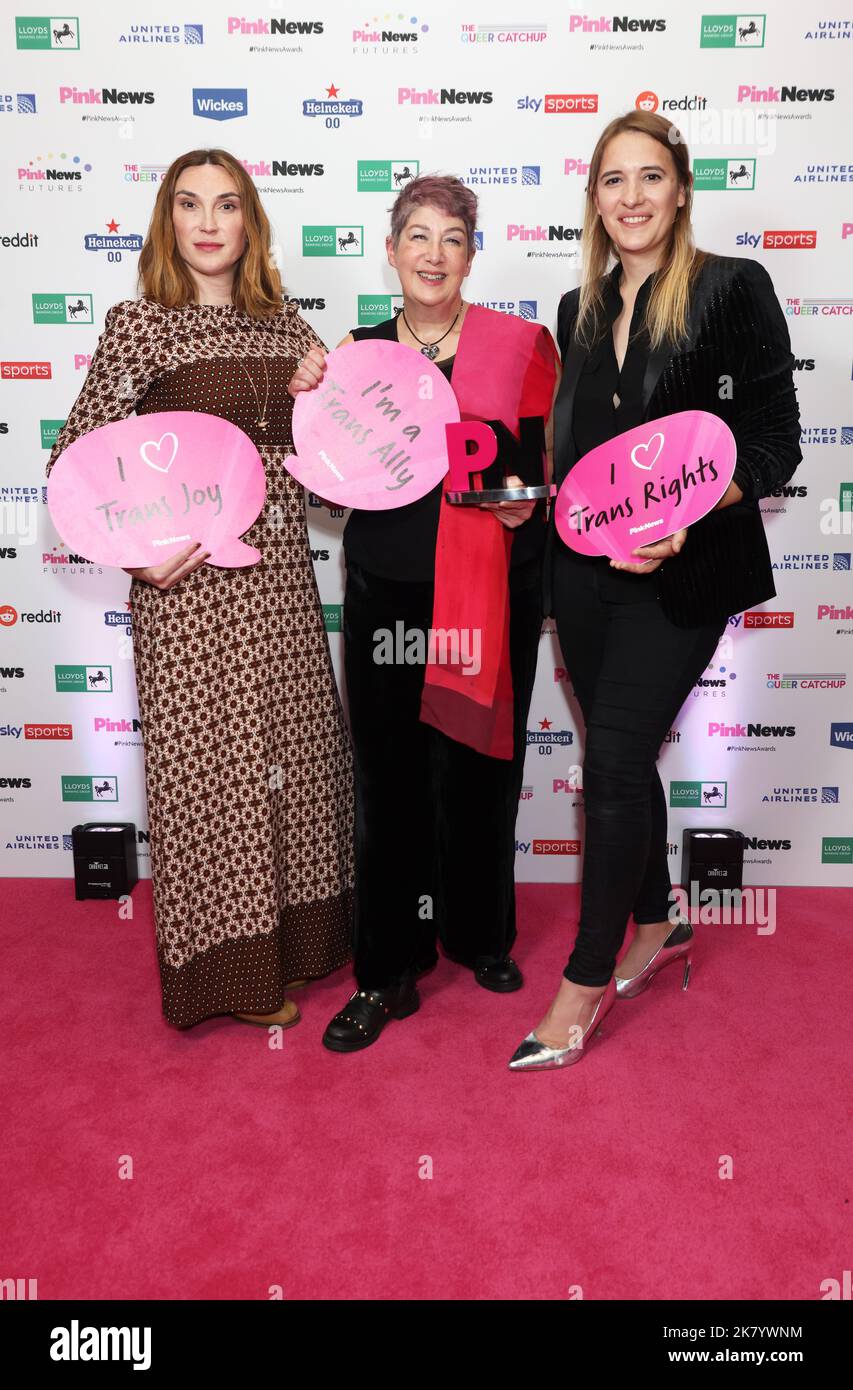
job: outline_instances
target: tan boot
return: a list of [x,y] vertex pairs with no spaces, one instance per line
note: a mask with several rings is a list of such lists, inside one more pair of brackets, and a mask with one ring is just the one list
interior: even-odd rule
[[274,1012],[256,1014],[250,1013],[233,1013],[233,1017],[241,1021],[265,1027],[278,1026],[284,1029],[294,1026],[300,1021],[301,1015],[296,1004],[286,998],[281,1007]]

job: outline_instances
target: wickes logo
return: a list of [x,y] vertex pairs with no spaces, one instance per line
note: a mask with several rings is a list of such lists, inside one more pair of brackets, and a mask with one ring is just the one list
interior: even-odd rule
[[192,88],[193,114],[200,117],[221,121],[247,116],[248,108],[247,89]]

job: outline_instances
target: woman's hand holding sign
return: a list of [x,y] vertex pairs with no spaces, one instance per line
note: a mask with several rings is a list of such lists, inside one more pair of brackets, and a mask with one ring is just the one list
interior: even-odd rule
[[210,558],[210,552],[204,549],[199,541],[192,544],[175,554],[158,566],[135,568],[126,568],[125,572],[135,578],[162,590],[170,589],[181,580],[198,568]]
[[649,557],[646,559],[638,558],[637,563],[624,562],[611,559],[610,563],[611,567],[631,573],[646,574],[651,573],[661,565],[663,561],[680,553],[687,538],[687,528],[682,528],[660,542],[636,548],[632,553],[639,557]]
[[288,384],[288,391],[295,399],[300,392],[314,389],[321,384],[326,368],[326,354],[321,348],[312,347],[301,361],[297,370]]

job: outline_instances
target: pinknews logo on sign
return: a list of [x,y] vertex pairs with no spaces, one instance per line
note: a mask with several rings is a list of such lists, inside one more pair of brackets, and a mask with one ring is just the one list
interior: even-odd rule
[[258,550],[238,539],[258,517],[265,500],[266,482],[262,461],[253,443],[235,424],[201,412],[177,411],[154,413],[103,426],[83,436],[65,450],[56,461],[48,483],[48,510],[61,537],[74,551],[97,563],[133,568],[156,565],[198,540],[211,554],[207,563],[229,569],[255,564],[262,558]]
[[605,555],[620,561],[636,563],[635,548],[662,540],[706,515],[723,496],[733,476],[736,460],[736,444],[730,428],[717,416],[705,411],[683,411],[642,424],[587,452],[572,468],[558,492],[555,517],[557,530],[564,543],[582,555]]
[[380,340],[369,340],[340,347],[327,356],[324,380],[316,389],[298,394],[293,410],[293,435],[296,454],[285,459],[285,466],[301,484],[324,500],[341,506],[372,510],[394,509],[417,500],[432,490],[448,470],[444,425],[460,421],[459,409],[454,392],[441,371],[423,355],[404,345]]

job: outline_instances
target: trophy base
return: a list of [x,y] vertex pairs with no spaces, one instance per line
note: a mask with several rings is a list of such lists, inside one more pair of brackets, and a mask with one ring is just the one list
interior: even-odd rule
[[447,491],[444,496],[448,502],[455,505],[479,505],[485,503],[524,501],[529,500],[539,500],[556,497],[557,488],[555,484],[540,485],[516,488],[494,488],[477,491]]

